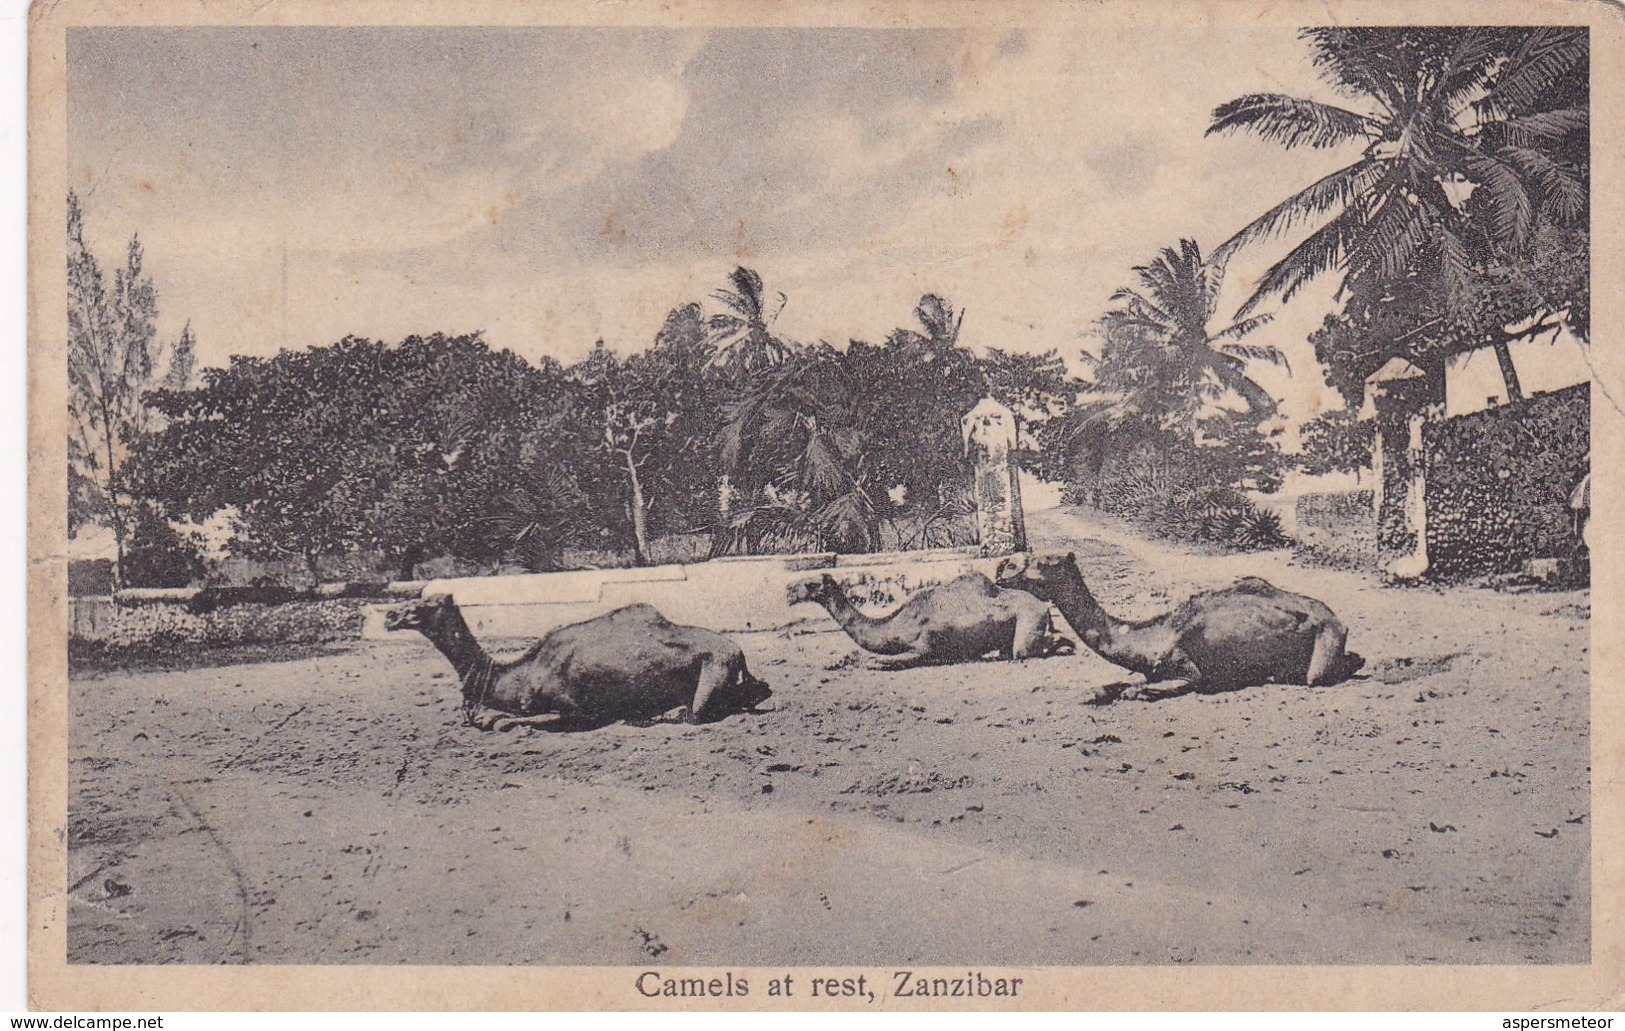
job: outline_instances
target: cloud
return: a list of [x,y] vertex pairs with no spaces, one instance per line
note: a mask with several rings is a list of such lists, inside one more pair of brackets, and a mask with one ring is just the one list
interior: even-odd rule
[[[967,308],[966,339],[974,345],[1070,353],[1131,268],[1188,235],[1210,250],[1266,207],[1343,160],[1339,154],[1286,152],[1257,140],[1203,137],[1213,106],[1253,89],[1314,93],[1315,76],[1291,31],[1218,32],[1202,23],[1147,32],[1029,32],[1021,30],[189,29],[73,30],[69,42],[70,180],[86,199],[93,245],[111,256],[135,230],[145,239],[166,326],[193,319],[204,361],[334,340],[351,331],[393,339],[411,332],[478,329],[530,356],[581,354],[599,335],[625,348],[650,338],[668,308],[709,295],[737,262],[751,265],[791,298],[780,325],[798,339],[879,339],[910,316],[921,293],[936,292]],[[1297,374],[1281,389],[1311,397],[1318,381],[1304,338],[1327,306],[1330,288],[1311,293],[1258,339],[1287,349]],[[1241,291],[1273,258],[1259,251],[1235,267],[1230,289]]]

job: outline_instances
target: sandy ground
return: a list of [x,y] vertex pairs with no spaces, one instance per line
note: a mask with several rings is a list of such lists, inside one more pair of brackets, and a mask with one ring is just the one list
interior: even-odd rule
[[101,672],[72,680],[69,961],[90,963],[777,964],[1577,963],[1589,959],[1588,594],[1382,588],[1361,575],[1295,566],[1289,555],[1194,556],[1056,511],[1032,517],[1035,545],[1075,548],[1103,603],[1125,617],[1151,615],[1191,591],[1250,573],[1323,598],[1346,620],[1368,675],[1330,689],[1265,686],[1225,695],[1090,707],[1084,701],[1125,674],[1092,655],[881,673],[856,666],[853,645],[828,622],[737,638],[775,693],[766,710],[707,725],[613,726],[585,733],[479,732],[461,724],[450,666],[415,634],[302,660],[160,672]]

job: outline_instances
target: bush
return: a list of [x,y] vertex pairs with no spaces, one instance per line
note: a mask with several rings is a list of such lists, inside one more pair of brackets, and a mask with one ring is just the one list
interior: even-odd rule
[[182,660],[207,650],[238,647],[319,645],[360,639],[363,606],[374,603],[366,599],[336,599],[323,601],[232,605],[200,613],[181,605],[157,604],[114,608],[112,621],[95,638],[74,636],[69,638],[69,658],[72,665],[158,660]]

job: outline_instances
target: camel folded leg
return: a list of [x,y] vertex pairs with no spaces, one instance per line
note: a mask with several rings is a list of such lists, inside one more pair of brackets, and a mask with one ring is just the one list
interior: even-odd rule
[[603,723],[591,718],[569,699],[554,697],[549,702],[549,708],[541,712],[522,714],[509,713],[496,710],[487,710],[468,716],[469,724],[482,731],[506,732],[522,727],[550,731],[590,729]]
[[1060,654],[1074,654],[1076,645],[1069,639],[1055,632],[1049,607],[1045,606],[1035,613],[1023,613],[1016,622],[1011,652],[1002,657],[1018,660],[1030,658],[1044,658]]
[[1130,701],[1154,701],[1204,690],[1210,686],[1203,679],[1199,670],[1189,660],[1171,664],[1165,672],[1176,674],[1161,680],[1138,683],[1121,683],[1108,685],[1088,704],[1105,705],[1119,700]]
[[1198,687],[1191,680],[1165,680],[1128,686],[1118,694],[1117,699],[1128,701],[1154,701],[1190,693]]
[[1352,673],[1345,658],[1346,629],[1339,624],[1332,623],[1323,626],[1317,634],[1307,671],[1305,683],[1311,686],[1322,686],[1335,683]]
[[702,661],[693,702],[690,712],[690,721],[696,723],[713,721],[723,715],[718,700],[726,698],[745,672],[745,659],[742,651],[737,650],[726,654],[710,654]]
[[867,668],[878,671],[894,671],[906,669],[927,663],[927,656],[919,652],[905,652],[892,655],[874,657],[866,661]]

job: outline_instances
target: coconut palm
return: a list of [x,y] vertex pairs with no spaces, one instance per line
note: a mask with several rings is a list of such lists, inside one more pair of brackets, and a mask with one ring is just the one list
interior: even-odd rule
[[950,302],[935,294],[924,294],[914,310],[914,314],[925,330],[926,339],[939,347],[951,348],[957,345],[960,329],[965,314],[962,308],[957,314]]
[[711,294],[726,310],[711,316],[706,323],[712,344],[717,348],[717,363],[729,369],[736,383],[742,383],[760,369],[778,364],[791,353],[792,348],[770,331],[770,325],[787,303],[786,295],[777,294],[777,303],[771,313],[767,310],[763,280],[755,270],[740,266],[729,275],[733,289],[719,289]]
[[1214,255],[1221,261],[1237,248],[1319,224],[1265,273],[1239,314],[1245,317],[1270,295],[1288,299],[1313,277],[1334,270],[1346,273],[1342,290],[1416,274],[1427,275],[1451,298],[1461,296],[1477,253],[1522,249],[1538,220],[1571,221],[1584,215],[1587,189],[1587,30],[1555,27],[1524,29],[1474,28],[1315,28],[1302,31],[1323,78],[1354,107],[1276,94],[1248,94],[1217,107],[1208,133],[1250,132],[1289,149],[1365,145],[1357,160],[1297,192],[1243,228]]
[[1285,367],[1286,359],[1276,347],[1245,344],[1240,339],[1269,322],[1269,314],[1247,316],[1219,329],[1211,329],[1225,272],[1221,262],[1204,260],[1197,242],[1183,238],[1178,248],[1166,247],[1155,260],[1134,269],[1139,287],[1122,287],[1111,296],[1112,307],[1099,320],[1105,343],[1099,356],[1085,353],[1084,360],[1094,371],[1092,391],[1110,396],[1119,418],[1126,414],[1167,430],[1189,430],[1205,405],[1214,405],[1233,393],[1246,405],[1247,414],[1255,424],[1275,415],[1278,403],[1245,372],[1255,360]]
[[878,518],[870,494],[860,409],[841,355],[825,346],[805,349],[758,376],[742,397],[726,406],[718,456],[730,475],[755,501],[734,517],[730,541],[717,541],[718,550],[757,550],[762,546],[793,541],[805,546],[850,551],[871,550],[878,532]]
[[[1277,413],[1277,402],[1245,372],[1253,361],[1286,367],[1287,361],[1276,347],[1243,343],[1240,339],[1270,321],[1269,314],[1249,316],[1212,330],[1224,269],[1220,262],[1204,260],[1197,242],[1184,238],[1177,248],[1164,248],[1155,260],[1134,269],[1138,286],[1121,288],[1110,297],[1113,305],[1098,321],[1103,345],[1098,356],[1087,352],[1081,356],[1093,373],[1079,402],[1048,422],[1040,436],[1045,456],[1040,464],[1053,473],[1086,481],[1097,480],[1108,462],[1147,447],[1160,451],[1184,449],[1196,445],[1198,428],[1212,425],[1203,418],[1230,418],[1255,427]],[[1240,398],[1245,410],[1224,416],[1222,404],[1229,397]]]

